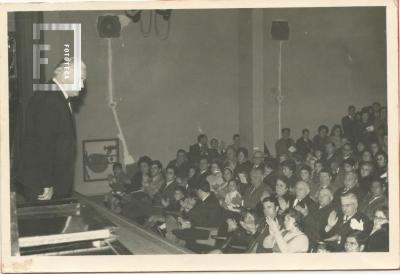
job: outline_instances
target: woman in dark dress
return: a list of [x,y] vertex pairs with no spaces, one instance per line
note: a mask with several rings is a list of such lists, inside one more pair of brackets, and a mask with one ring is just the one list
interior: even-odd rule
[[388,207],[384,206],[375,210],[373,221],[373,228],[368,238],[365,249],[366,252],[389,252],[389,221],[388,217],[389,217]]

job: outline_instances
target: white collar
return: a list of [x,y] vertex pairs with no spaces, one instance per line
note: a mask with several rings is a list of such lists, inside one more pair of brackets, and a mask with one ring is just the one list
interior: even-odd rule
[[69,96],[68,95],[62,87],[62,86],[56,79],[56,78],[51,79],[55,82],[63,94],[66,100],[67,99],[68,99]]
[[209,192],[202,200],[203,203],[210,195]]

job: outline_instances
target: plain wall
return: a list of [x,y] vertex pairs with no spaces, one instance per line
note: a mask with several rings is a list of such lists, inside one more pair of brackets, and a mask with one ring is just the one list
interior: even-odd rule
[[[130,152],[136,159],[144,153],[165,163],[173,158],[177,149],[185,148],[194,143],[200,129],[209,136],[224,140],[229,144],[233,133],[240,132],[244,144],[251,144],[253,137],[251,132],[253,120],[252,113],[253,66],[252,37],[251,10],[205,10],[189,11],[184,10],[172,12],[170,35],[166,41],[155,38],[154,29],[149,37],[143,37],[138,24],[130,23],[122,28],[121,37],[112,40],[114,90],[119,104],[118,111]],[[313,135],[321,122],[330,126],[340,121],[350,103],[360,107],[376,101],[386,104],[386,69],[385,8],[269,9],[264,11],[264,29],[258,34],[264,36],[264,94],[259,97],[264,103],[264,136],[269,149],[274,153],[274,144],[278,137],[277,108],[277,80],[278,43],[271,39],[270,31],[271,21],[275,19],[287,19],[290,25],[290,39],[283,45],[283,96],[282,126],[292,128],[292,136],[297,138],[304,127],[309,127]],[[45,22],[82,23],[82,55],[88,67],[88,92],[84,105],[76,116],[79,147],[76,168],[76,189],[85,194],[98,194],[108,190],[107,182],[83,183],[82,168],[81,141],[89,139],[117,138],[117,131],[111,111],[107,106],[108,98],[107,40],[98,37],[96,26],[98,16],[109,12],[45,12]],[[52,34],[46,36],[47,41],[57,44],[59,36]]]
[[300,137],[302,128],[309,128],[312,136],[316,134],[318,126],[323,123],[330,128],[336,123],[340,123],[341,119],[347,112],[348,105],[353,104],[359,109],[376,101],[386,106],[386,59],[385,8],[334,8],[272,9],[264,10],[264,19],[266,28],[265,37],[265,52],[264,56],[265,72],[265,135],[268,146],[271,151],[275,151],[274,144],[278,137],[277,94],[279,41],[273,41],[270,32],[272,20],[281,19],[288,20],[290,28],[290,36],[288,41],[283,42],[282,67],[282,91],[284,98],[282,109],[282,127],[288,127],[292,129],[292,137]]
[[[178,148],[186,149],[195,142],[200,129],[211,137],[230,141],[233,134],[238,132],[238,57],[237,10],[218,10],[216,11],[173,11],[171,18],[170,34],[168,40],[159,40],[155,35],[153,27],[150,37],[143,37],[140,31],[140,25],[131,23],[122,29],[120,38],[112,39],[112,51],[113,61],[112,72],[120,122],[126,138],[130,152],[136,160],[142,155],[148,155],[154,159],[159,159],[165,164],[174,157]],[[82,140],[91,139],[117,138],[117,131],[111,111],[107,105],[108,88],[107,39],[99,38],[97,32],[97,16],[111,12],[44,12],[45,23],[82,23],[82,56],[88,68],[87,93],[85,104],[76,116],[79,147],[75,181],[77,191],[87,194],[96,194],[108,190],[108,182],[83,183],[82,174],[82,161],[81,144]],[[57,43],[58,34],[48,34],[46,42]],[[160,32],[165,26],[160,19]]]

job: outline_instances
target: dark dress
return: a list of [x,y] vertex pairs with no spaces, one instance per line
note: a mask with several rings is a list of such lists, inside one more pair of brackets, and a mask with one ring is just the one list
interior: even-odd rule
[[376,231],[372,234],[369,237],[366,244],[365,249],[366,252],[388,252],[389,250],[389,226],[388,224],[384,224],[380,229]]

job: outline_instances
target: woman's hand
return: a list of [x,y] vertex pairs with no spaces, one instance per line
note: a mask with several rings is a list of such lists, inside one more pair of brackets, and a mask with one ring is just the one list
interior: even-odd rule
[[277,235],[275,234],[280,233],[280,230],[278,222],[274,220],[270,217],[268,217],[267,216],[266,221],[269,227],[269,231],[271,235]]
[[304,208],[299,205],[297,205],[295,206],[295,210],[296,210],[301,213],[304,217],[308,215],[308,208],[306,204],[305,203],[305,207]]
[[289,204],[284,198],[280,197],[278,199],[279,207],[280,207],[282,211],[284,211],[289,208]]

